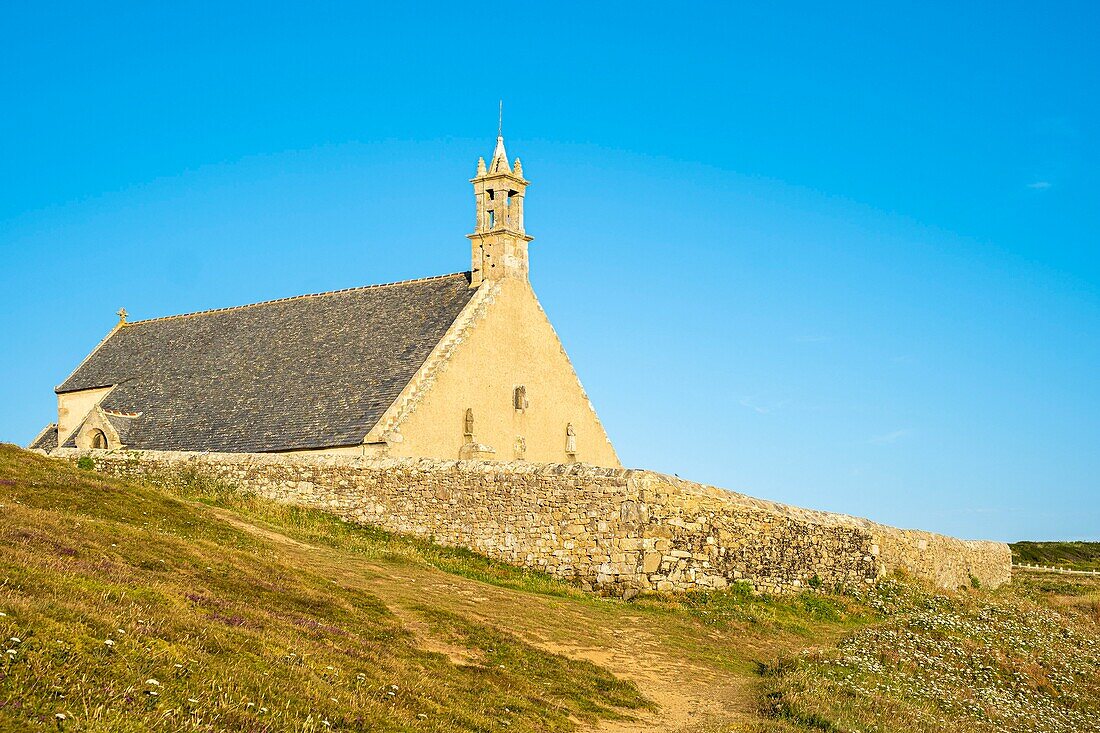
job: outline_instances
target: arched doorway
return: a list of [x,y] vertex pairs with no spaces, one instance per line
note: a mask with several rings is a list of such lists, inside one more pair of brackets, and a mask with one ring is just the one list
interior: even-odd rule
[[108,444],[107,437],[103,431],[99,429],[95,429],[91,432],[90,441],[90,447],[94,449],[108,449]]

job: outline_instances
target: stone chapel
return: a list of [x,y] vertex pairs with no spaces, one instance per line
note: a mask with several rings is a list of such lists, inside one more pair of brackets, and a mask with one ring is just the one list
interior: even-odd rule
[[489,164],[479,158],[473,184],[476,214],[469,272],[292,297],[247,305],[130,322],[122,309],[116,326],[57,388],[58,419],[39,434],[29,447],[49,451],[61,446],[86,449],[278,453],[334,453],[378,457],[416,457],[586,463],[608,467],[621,466],[612,445],[528,279],[530,238],[523,227],[526,186],[519,158],[510,164],[500,136]]

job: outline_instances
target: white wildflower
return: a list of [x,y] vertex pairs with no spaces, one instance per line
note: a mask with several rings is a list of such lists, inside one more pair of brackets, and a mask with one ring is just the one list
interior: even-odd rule
[[156,686],[160,686],[160,682],[154,678],[150,678],[145,681],[146,686],[147,685]]
[[109,647],[112,647],[116,644],[113,640],[108,638],[103,643]]

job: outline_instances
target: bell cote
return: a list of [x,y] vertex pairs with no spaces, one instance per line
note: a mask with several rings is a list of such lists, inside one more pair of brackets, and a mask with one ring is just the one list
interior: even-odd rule
[[528,181],[523,178],[521,163],[517,157],[513,166],[509,165],[502,136],[498,136],[491,162],[486,166],[484,159],[479,157],[475,178],[470,179],[474,189],[476,215],[474,232],[467,237],[471,240],[471,286],[476,287],[486,280],[497,280],[507,277],[528,277],[528,243],[533,239],[524,233],[524,197]]

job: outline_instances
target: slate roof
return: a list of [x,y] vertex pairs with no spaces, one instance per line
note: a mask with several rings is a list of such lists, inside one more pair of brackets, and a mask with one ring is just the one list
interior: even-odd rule
[[42,450],[49,452],[57,447],[58,433],[58,429],[56,424],[51,423],[40,432],[27,448],[33,450],[35,449]]
[[100,404],[128,448],[197,451],[266,452],[354,445],[361,441],[407,385],[473,295],[468,272],[439,277],[318,294],[125,324],[113,333],[55,390],[59,393],[115,385]]
[[[137,424],[140,419],[141,415],[135,415],[117,414],[108,412],[106,415],[108,421],[118,434],[123,445],[131,446],[131,429]],[[73,432],[75,437],[76,431]]]
[[61,447],[68,448],[76,448],[76,437],[84,427],[86,420],[83,420],[76,428],[71,431],[66,440]]

